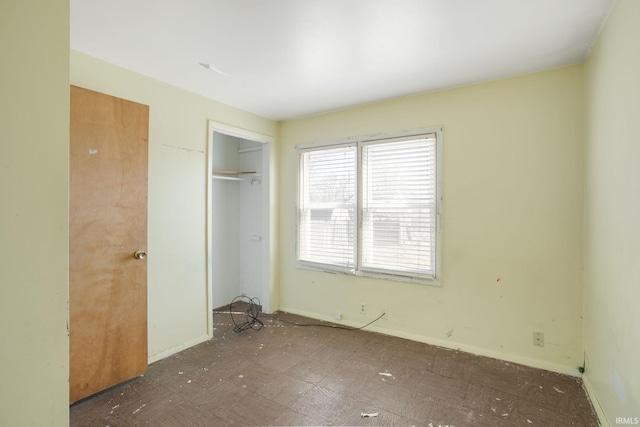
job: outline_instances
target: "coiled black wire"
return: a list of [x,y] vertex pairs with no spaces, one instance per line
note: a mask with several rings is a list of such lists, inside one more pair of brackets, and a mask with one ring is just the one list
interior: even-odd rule
[[[231,302],[229,306],[230,317],[234,325],[234,332],[238,333],[249,329],[258,330],[262,329],[264,323],[259,319],[261,303],[257,297],[252,298],[244,296],[236,296]],[[233,305],[235,302],[243,300],[247,303],[247,308],[245,311],[246,320],[239,324],[234,317]]]

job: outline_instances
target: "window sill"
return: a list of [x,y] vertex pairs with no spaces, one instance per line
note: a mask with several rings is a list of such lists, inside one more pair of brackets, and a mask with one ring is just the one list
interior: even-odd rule
[[307,262],[298,260],[295,265],[297,269],[321,272],[332,274],[338,274],[356,277],[364,277],[397,282],[413,283],[417,284],[441,287],[442,286],[441,279],[437,277],[436,278],[413,276],[398,274],[390,274],[364,270],[353,271],[355,270],[343,267],[330,266],[325,264]]

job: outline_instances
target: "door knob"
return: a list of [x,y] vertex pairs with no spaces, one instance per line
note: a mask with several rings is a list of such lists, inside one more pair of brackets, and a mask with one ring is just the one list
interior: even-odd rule
[[134,253],[134,257],[139,260],[141,260],[145,259],[147,255],[145,251],[141,250],[139,250]]

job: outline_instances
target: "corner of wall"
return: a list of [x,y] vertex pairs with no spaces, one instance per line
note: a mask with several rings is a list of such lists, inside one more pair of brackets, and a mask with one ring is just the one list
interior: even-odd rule
[[640,231],[640,225],[636,213],[640,207],[640,199],[632,196],[640,191],[640,173],[635,163],[640,154],[640,148],[636,124],[640,109],[638,101],[640,97],[640,56],[636,45],[640,35],[640,2],[632,0],[617,0],[610,11],[584,68],[584,92],[585,96],[584,125],[584,226],[583,230],[584,346],[587,373],[583,377],[585,388],[603,425],[607,426],[622,419],[628,424],[637,424],[640,416],[640,380],[636,366],[640,351],[636,332],[640,324],[640,315],[635,306],[640,297],[640,289],[636,285],[640,271],[637,260],[640,244],[636,237]]

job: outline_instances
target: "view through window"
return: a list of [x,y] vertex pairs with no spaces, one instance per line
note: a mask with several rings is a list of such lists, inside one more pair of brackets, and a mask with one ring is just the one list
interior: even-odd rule
[[439,197],[440,199],[438,131],[423,134],[395,137],[364,138],[357,141],[300,148],[297,255],[300,267],[355,274],[405,279],[436,279],[438,272]]

